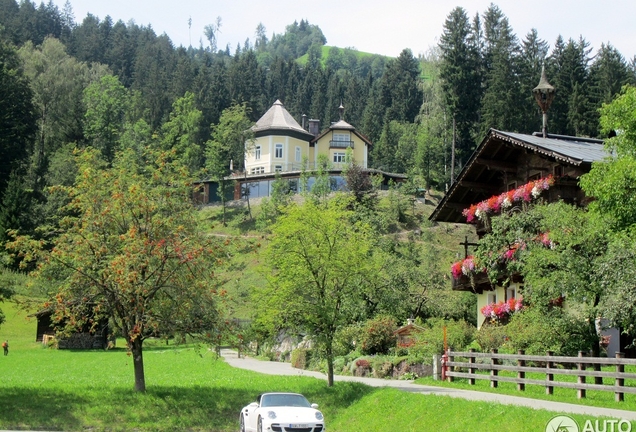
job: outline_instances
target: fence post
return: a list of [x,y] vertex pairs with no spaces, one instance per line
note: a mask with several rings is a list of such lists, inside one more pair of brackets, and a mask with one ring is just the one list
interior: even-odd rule
[[[498,376],[498,370],[494,368],[491,368],[491,376],[490,387],[493,388],[497,388],[498,386],[498,381],[491,378]],[[491,357],[491,365],[497,365],[498,363],[497,359],[495,357]],[[496,349],[492,349],[490,354],[497,354],[498,350]]]
[[[524,391],[525,389],[525,383],[517,383],[517,390],[520,391]],[[518,367],[525,367],[525,360],[521,359],[518,359],[517,362]],[[525,372],[523,371],[518,371],[517,378],[520,379],[525,379]],[[518,351],[518,355],[524,355],[525,351],[521,349],[519,350]]]
[[[546,388],[546,395],[552,395],[554,387],[550,384],[553,380],[554,379],[554,375],[552,373],[546,372],[546,379],[547,383]],[[549,358],[546,362],[546,369],[548,370],[552,368],[553,367],[553,363]],[[547,351],[547,353],[546,353],[548,357],[553,356],[553,351]]]
[[[616,391],[615,394],[615,402],[624,402],[624,393]],[[615,380],[615,387],[622,387],[624,384],[624,379],[617,377]],[[616,373],[624,373],[624,365],[620,364],[616,364]],[[625,354],[621,352],[615,352],[616,359],[621,359],[625,357]]]
[[[577,391],[577,395],[578,399],[581,399],[586,397],[586,390],[582,388],[578,388]],[[577,379],[577,383],[580,384],[585,384],[587,378],[583,375],[579,375]],[[583,363],[577,363],[577,368],[580,372],[581,371],[585,370],[585,364]],[[581,358],[585,356],[583,351],[579,351],[577,356]]]
[[[599,385],[603,385],[603,377],[601,376],[595,376],[594,379],[594,383]],[[593,364],[593,370],[597,372],[601,372],[601,364],[595,364],[597,363]]]
[[[474,356],[470,356],[469,358],[469,362],[470,364],[474,364],[475,362],[475,358]],[[475,378],[471,378],[473,377],[469,378],[469,384],[471,385],[475,385]],[[471,367],[470,369],[469,367],[469,374],[475,374],[476,370],[476,369]],[[476,349],[472,348],[468,350],[470,353],[474,353]]]
[[[454,356],[450,356],[448,353],[447,357],[449,362],[453,362],[454,360]],[[454,381],[454,377],[450,376],[448,376],[448,382],[452,382]],[[449,366],[446,366],[445,370],[448,371]],[[446,352],[450,353],[450,349]]]

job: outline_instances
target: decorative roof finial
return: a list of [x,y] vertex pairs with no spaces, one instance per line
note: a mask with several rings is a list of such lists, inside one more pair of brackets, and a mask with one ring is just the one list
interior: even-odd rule
[[542,69],[540,81],[537,87],[535,87],[532,91],[535,98],[542,111],[543,117],[543,137],[547,138],[547,112],[555,96],[556,90],[547,80],[545,69],[545,65],[542,65]]
[[344,107],[341,100],[341,103],[338,109],[339,111],[339,120],[342,121],[344,120]]

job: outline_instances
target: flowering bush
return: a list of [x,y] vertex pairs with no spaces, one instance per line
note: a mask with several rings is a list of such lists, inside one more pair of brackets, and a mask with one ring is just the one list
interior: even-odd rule
[[491,214],[497,214],[506,209],[512,207],[513,204],[519,202],[529,202],[539,197],[543,191],[548,190],[554,183],[554,179],[551,175],[528,183],[515,189],[490,198],[479,203],[475,204],[464,210],[462,214],[467,218],[467,222],[473,222],[476,218],[483,221],[486,215]]
[[494,321],[499,321],[505,318],[507,318],[515,312],[521,310],[523,307],[522,301],[523,300],[519,299],[512,298],[507,301],[501,301],[497,303],[490,303],[481,308],[482,315]]

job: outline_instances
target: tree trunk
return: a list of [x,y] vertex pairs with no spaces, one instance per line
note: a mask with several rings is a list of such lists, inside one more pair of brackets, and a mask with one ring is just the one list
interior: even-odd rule
[[328,369],[327,373],[328,377],[328,387],[333,387],[334,383],[334,378],[333,359],[333,355],[332,344],[328,343],[326,350],[327,363]]
[[146,392],[145,379],[144,366],[143,362],[142,347],[142,340],[139,338],[135,338],[133,342],[129,344],[132,353],[134,369],[135,383],[135,391],[142,392]]

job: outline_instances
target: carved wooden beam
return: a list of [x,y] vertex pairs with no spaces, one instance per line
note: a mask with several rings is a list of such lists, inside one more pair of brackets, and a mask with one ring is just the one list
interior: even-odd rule
[[462,203],[456,202],[446,202],[444,206],[450,209],[457,210],[463,210],[471,205],[469,204]]
[[465,187],[470,189],[487,193],[492,194],[497,193],[502,189],[489,183],[478,182],[468,181],[461,181],[459,186]]
[[475,162],[478,164],[486,166],[489,169],[494,170],[503,171],[507,173],[516,173],[517,169],[517,165],[507,162],[499,160],[495,160],[482,158],[477,158]]

